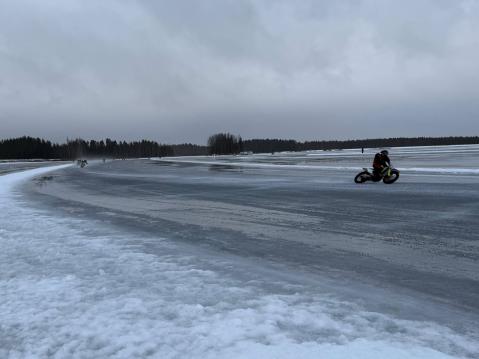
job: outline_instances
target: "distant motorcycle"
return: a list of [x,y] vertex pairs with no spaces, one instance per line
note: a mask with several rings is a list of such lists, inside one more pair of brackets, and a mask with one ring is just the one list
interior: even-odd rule
[[400,173],[397,169],[390,167],[385,167],[378,176],[377,176],[370,172],[367,168],[363,168],[363,171],[356,175],[354,179],[355,183],[364,183],[368,181],[378,182],[382,180],[386,184],[391,184],[395,182],[399,177]]
[[82,168],[86,167],[88,164],[87,160],[77,160],[77,165]]

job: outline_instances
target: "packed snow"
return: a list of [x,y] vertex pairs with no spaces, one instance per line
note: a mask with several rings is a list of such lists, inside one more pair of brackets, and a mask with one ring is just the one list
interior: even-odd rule
[[391,314],[368,310],[358,302],[341,298],[334,292],[334,285],[319,276],[302,277],[301,272],[284,274],[280,268],[259,262],[253,258],[241,257],[171,240],[158,231],[158,235],[120,228],[103,221],[59,214],[46,208],[33,206],[23,192],[21,185],[27,180],[53,174],[63,166],[42,168],[0,176],[0,344],[0,358],[7,358],[272,358],[442,358],[479,357],[479,343],[473,333],[460,333],[444,325],[430,321],[403,319]]

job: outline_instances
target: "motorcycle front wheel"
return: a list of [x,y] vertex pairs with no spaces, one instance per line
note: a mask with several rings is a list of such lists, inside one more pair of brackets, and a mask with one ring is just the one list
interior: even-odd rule
[[383,179],[383,183],[387,184],[391,184],[395,182],[399,177],[399,171],[394,169],[392,169],[390,174],[389,176],[385,176]]

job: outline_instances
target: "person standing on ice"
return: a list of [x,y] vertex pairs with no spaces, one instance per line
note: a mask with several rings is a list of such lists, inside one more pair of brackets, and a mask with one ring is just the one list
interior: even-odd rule
[[390,161],[389,154],[387,150],[382,150],[382,151],[376,154],[373,161],[373,175],[378,178],[382,177],[382,171],[387,167],[391,166]]

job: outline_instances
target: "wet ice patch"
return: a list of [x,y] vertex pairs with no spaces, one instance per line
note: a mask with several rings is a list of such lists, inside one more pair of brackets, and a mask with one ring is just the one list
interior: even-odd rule
[[190,248],[161,238],[147,238],[106,226],[102,223],[55,216],[48,212],[31,209],[20,194],[14,190],[14,185],[29,175],[16,174],[0,178],[0,353],[1,358],[49,357],[62,358],[145,358],[246,358],[432,358],[473,357],[479,347],[473,339],[461,336],[446,328],[430,323],[401,320],[378,313],[367,312],[353,303],[341,301],[319,289],[279,280],[275,276],[255,276],[257,264],[213,255],[201,256]]

